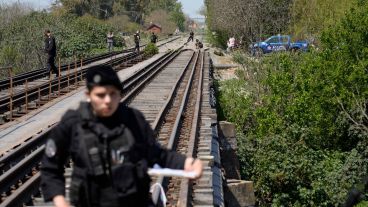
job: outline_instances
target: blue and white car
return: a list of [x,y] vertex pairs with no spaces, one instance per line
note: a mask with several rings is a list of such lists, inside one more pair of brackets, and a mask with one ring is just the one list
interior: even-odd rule
[[261,56],[261,55],[273,52],[282,51],[307,51],[308,49],[308,45],[309,45],[307,41],[300,41],[293,43],[291,41],[291,37],[288,35],[275,35],[277,36],[272,36],[266,40],[261,42],[257,42],[250,45],[250,51],[251,55],[256,56]]

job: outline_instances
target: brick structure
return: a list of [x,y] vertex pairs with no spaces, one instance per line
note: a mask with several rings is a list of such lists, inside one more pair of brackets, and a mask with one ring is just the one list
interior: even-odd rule
[[162,30],[161,26],[157,25],[158,24],[151,23],[149,27],[147,29],[148,32],[152,33],[152,32],[156,34],[158,34],[162,32]]

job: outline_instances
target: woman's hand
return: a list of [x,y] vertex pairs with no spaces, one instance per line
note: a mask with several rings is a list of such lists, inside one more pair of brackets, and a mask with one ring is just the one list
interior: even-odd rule
[[196,176],[194,179],[197,179],[201,177],[203,172],[203,165],[200,159],[188,158],[190,157],[186,158],[184,166],[184,170],[188,172],[195,172]]
[[68,203],[63,195],[58,195],[54,197],[53,200],[55,207],[70,207],[69,203]]

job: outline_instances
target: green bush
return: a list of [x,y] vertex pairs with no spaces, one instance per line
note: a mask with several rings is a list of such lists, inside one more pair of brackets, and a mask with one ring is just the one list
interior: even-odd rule
[[146,57],[149,57],[159,53],[159,50],[157,46],[153,43],[148,43],[143,52]]
[[[45,54],[43,50],[44,44],[44,37],[43,33],[45,29],[50,29],[55,37],[57,44],[57,54],[62,60],[73,59],[73,56],[82,57],[86,57],[91,53],[93,49],[100,48],[106,48],[106,33],[111,30],[114,31],[114,28],[105,23],[101,20],[96,19],[90,16],[79,17],[69,14],[64,14],[60,16],[44,12],[33,12],[18,18],[2,26],[1,39],[0,45],[1,51],[0,63],[5,64],[12,64],[16,72],[23,72],[44,67],[45,63]],[[11,48],[12,53],[17,52],[16,59],[10,57],[10,52],[5,48]]]
[[227,48],[227,43],[229,35],[224,31],[214,31],[206,30],[206,41],[213,45],[213,46],[225,49]]
[[366,109],[368,101],[368,26],[368,1],[358,0],[358,6],[353,8],[335,27],[327,28],[322,35],[322,50],[301,54],[280,53],[264,57],[256,62],[235,53],[234,60],[245,66],[238,72],[240,78],[219,83],[218,98],[221,107],[218,112],[226,119],[235,123],[240,130],[238,138],[238,153],[241,164],[241,171],[243,178],[254,180],[258,204],[262,206],[339,206],[346,200],[348,191],[364,177],[368,175],[368,122]]

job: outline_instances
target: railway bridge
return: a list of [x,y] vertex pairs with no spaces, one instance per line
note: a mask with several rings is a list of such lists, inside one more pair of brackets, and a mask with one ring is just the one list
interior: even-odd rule
[[[202,177],[195,181],[174,177],[152,177],[153,181],[161,184],[164,188],[168,199],[167,206],[195,206],[199,207],[214,206],[251,206],[253,197],[246,197],[254,191],[246,182],[240,181],[234,149],[236,146],[234,128],[226,123],[219,124],[217,120],[215,93],[212,74],[213,68],[210,53],[205,49],[198,50],[192,45],[184,46],[185,39],[181,37],[172,37],[159,42],[160,53],[148,59],[144,58],[141,53],[136,53],[129,49],[119,53],[110,53],[83,60],[77,60],[70,64],[59,66],[60,76],[53,78],[46,78],[45,69],[10,77],[0,81],[0,173],[0,181],[1,201],[0,206],[52,206],[52,204],[43,202],[42,193],[39,189],[40,179],[39,168],[41,164],[40,160],[44,150],[44,144],[49,131],[56,125],[66,110],[77,107],[79,102],[84,101],[84,76],[89,67],[99,64],[108,64],[113,66],[124,84],[123,98],[121,102],[142,112],[155,132],[157,141],[163,146],[189,156],[200,158],[204,163],[204,172]],[[67,192],[69,188],[72,165],[68,165],[65,170]],[[153,194],[153,200],[159,195]]]

